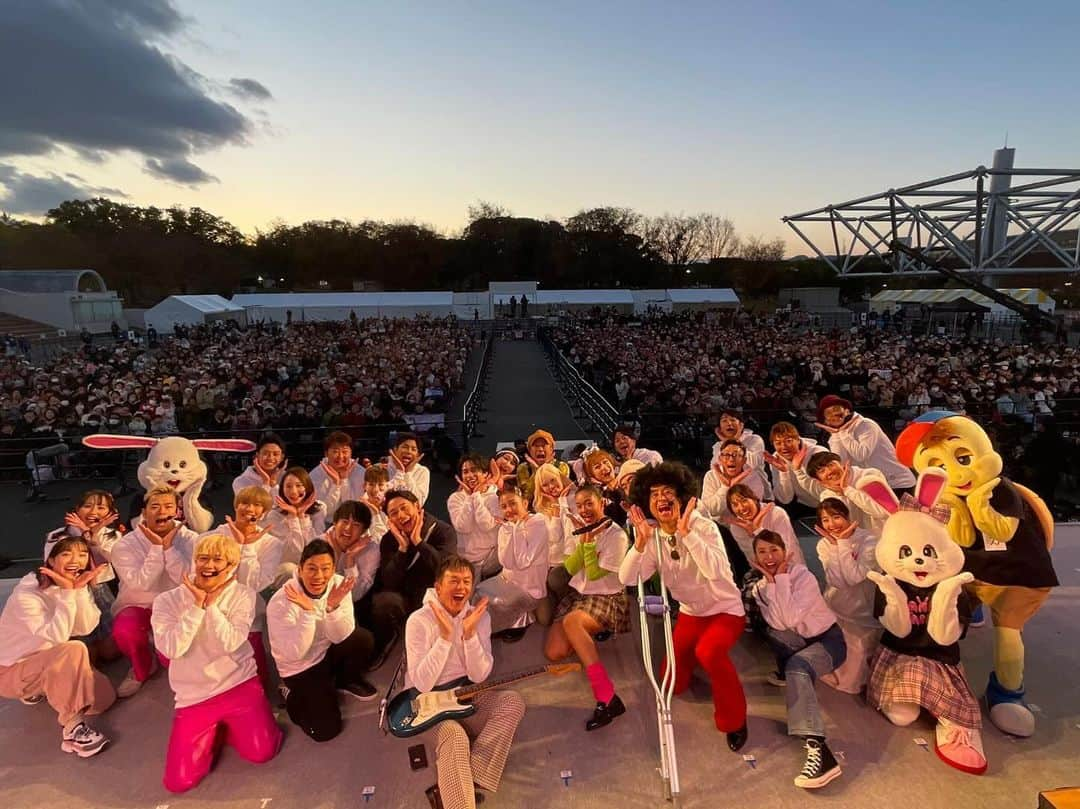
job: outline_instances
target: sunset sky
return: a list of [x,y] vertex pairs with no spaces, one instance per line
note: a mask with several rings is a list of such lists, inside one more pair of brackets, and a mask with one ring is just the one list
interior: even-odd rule
[[604,2],[392,3],[183,0],[128,0],[121,2],[14,0],[0,22],[0,70],[6,78],[0,108],[0,209],[19,216],[35,216],[62,199],[101,193],[142,205],[198,205],[251,232],[279,218],[291,223],[320,218],[414,219],[452,234],[464,225],[467,206],[481,199],[502,204],[518,215],[563,219],[586,207],[621,204],[648,214],[707,211],[729,216],[740,233],[790,238],[780,216],[987,163],[1007,134],[1020,166],[1080,167],[1078,90],[1080,3],[916,2],[662,3]]

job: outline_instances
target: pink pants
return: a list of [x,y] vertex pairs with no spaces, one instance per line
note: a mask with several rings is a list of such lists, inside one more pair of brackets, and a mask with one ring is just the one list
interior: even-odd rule
[[179,793],[193,788],[209,773],[221,744],[231,745],[241,757],[254,763],[264,763],[276,756],[283,740],[283,733],[276,723],[258,678],[254,677],[241,684],[202,702],[176,710],[169,739],[163,783],[170,792]]
[[[146,680],[150,675],[152,665],[151,642],[151,621],[152,609],[145,607],[132,607],[123,608],[115,617],[113,623],[113,638],[119,651],[131,661],[132,670],[137,680],[141,682]],[[168,667],[170,661],[163,655],[157,652],[157,656],[162,666]]]

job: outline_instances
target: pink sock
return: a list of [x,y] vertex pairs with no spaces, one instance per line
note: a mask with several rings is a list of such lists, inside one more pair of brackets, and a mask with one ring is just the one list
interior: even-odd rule
[[615,694],[614,686],[609,677],[602,663],[597,662],[586,667],[586,674],[589,680],[595,697],[597,701],[606,704],[610,701]]

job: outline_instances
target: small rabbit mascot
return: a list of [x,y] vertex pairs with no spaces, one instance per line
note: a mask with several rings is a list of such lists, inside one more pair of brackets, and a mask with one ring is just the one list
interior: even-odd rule
[[[198,533],[207,532],[213,525],[213,514],[199,503],[199,496],[207,480],[208,470],[198,451],[253,452],[256,444],[244,439],[197,439],[193,441],[179,436],[171,436],[159,439],[149,437],[96,434],[83,438],[83,445],[95,449],[121,450],[134,449],[150,449],[147,459],[138,466],[137,476],[145,491],[164,485],[174,488],[180,496],[181,513],[179,517],[187,527]],[[133,514],[140,512],[142,495],[138,495],[132,509]],[[138,519],[131,519],[133,527]]]
[[987,766],[980,735],[981,711],[969,685],[960,662],[958,641],[970,619],[970,604],[962,586],[974,579],[971,573],[963,572],[964,552],[951,540],[947,529],[948,509],[937,504],[949,479],[940,469],[926,469],[917,480],[915,497],[906,494],[901,502],[883,479],[869,479],[858,486],[890,513],[876,548],[876,560],[883,573],[872,571],[866,575],[880,588],[874,610],[884,628],[880,649],[872,661],[867,700],[899,727],[913,723],[923,707],[937,719],[935,752],[948,765],[971,774],[984,774]]

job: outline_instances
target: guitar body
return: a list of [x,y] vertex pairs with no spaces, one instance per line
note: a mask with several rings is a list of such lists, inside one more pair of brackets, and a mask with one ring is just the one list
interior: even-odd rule
[[390,731],[395,737],[406,738],[421,734],[443,720],[464,718],[476,712],[476,705],[460,702],[455,695],[454,690],[472,683],[466,678],[462,678],[437,687],[433,691],[422,693],[412,687],[399,693],[390,701],[387,711],[387,723]]

